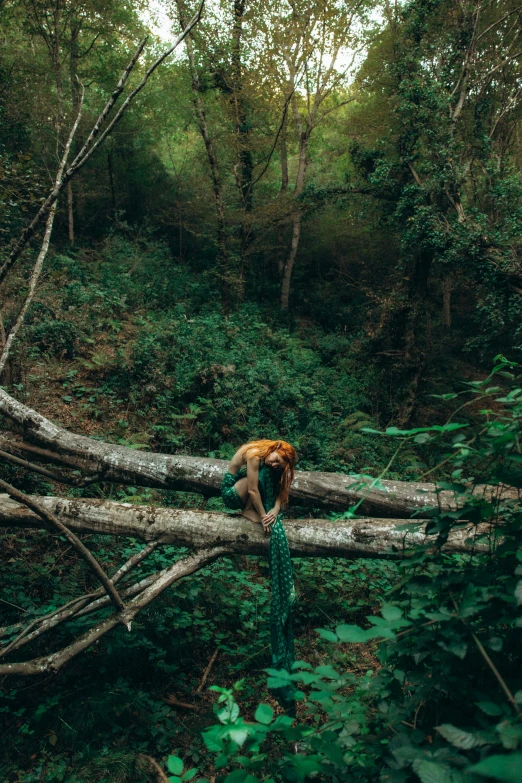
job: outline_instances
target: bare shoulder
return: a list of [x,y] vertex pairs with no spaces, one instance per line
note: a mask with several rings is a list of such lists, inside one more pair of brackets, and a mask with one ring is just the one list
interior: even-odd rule
[[230,467],[234,469],[234,473],[235,472],[247,464],[246,456],[245,458],[243,447],[240,447],[236,452],[231,460]]

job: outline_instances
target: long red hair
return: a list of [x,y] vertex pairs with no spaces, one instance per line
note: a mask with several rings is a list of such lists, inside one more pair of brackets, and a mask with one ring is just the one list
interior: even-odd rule
[[284,464],[283,471],[280,482],[280,492],[279,494],[282,505],[286,505],[288,501],[290,488],[294,478],[294,471],[297,460],[297,452],[291,444],[281,440],[273,440],[263,439],[250,442],[242,446],[240,450],[247,459],[258,457],[263,460],[270,454],[276,451],[278,452]]

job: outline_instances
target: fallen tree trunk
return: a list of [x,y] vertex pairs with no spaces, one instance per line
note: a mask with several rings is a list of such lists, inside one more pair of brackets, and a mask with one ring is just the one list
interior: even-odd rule
[[[96,472],[100,481],[165,489],[197,492],[206,496],[218,495],[222,478],[228,464],[223,460],[137,451],[132,449],[95,440],[63,429],[0,389],[0,411],[23,430],[23,441],[4,435],[0,440],[0,444],[5,451],[27,453],[39,452],[34,458],[75,466],[84,471]],[[412,513],[424,507],[435,509],[439,506],[448,509],[455,506],[453,493],[446,491],[436,493],[436,484],[392,481],[379,481],[379,487],[363,487],[348,475],[334,473],[297,471],[291,494],[291,501],[296,504],[344,511],[363,498],[358,512],[381,517],[409,518]],[[30,445],[37,444],[45,449],[44,453]]]
[[[58,671],[65,664],[91,646],[122,622],[131,632],[131,620],[170,585],[224,555],[237,553],[262,555],[267,553],[269,540],[260,526],[238,515],[221,513],[139,506],[103,500],[45,497],[33,498],[39,509],[45,508],[46,514],[38,515],[27,505],[19,504],[6,495],[0,495],[0,528],[53,528],[46,515],[58,516],[62,523],[77,531],[137,538],[148,542],[147,546],[124,563],[110,579],[113,585],[158,546],[173,544],[197,550],[182,559],[121,589],[125,602],[123,609],[97,620],[91,628],[60,650],[29,660],[0,664],[0,675],[32,675]],[[419,544],[431,547],[437,542],[434,536],[426,536],[423,529],[426,520],[410,521],[387,519],[368,519],[333,521],[309,519],[285,521],[291,554],[302,557],[327,556],[347,558],[373,557],[398,559],[406,556],[410,548]],[[21,622],[0,630],[0,635],[9,640],[0,650],[0,657],[13,653],[61,624],[101,610],[108,606],[111,598],[100,589],[68,602],[48,613],[31,620],[25,628]],[[496,542],[497,532],[491,525],[483,524],[476,527],[468,525],[451,532],[443,548],[446,553],[468,553],[490,550]]]
[[[231,552],[246,554],[263,555],[267,554],[269,538],[263,534],[262,527],[238,515],[145,506],[94,499],[84,500],[49,497],[37,497],[38,503],[48,511],[56,515],[73,531],[137,538],[147,542],[159,540],[163,543],[196,548],[224,547]],[[398,559],[415,545],[435,543],[436,536],[426,536],[423,529],[426,519],[406,523],[399,519],[364,518],[356,520],[333,521],[317,519],[284,520],[291,554],[300,557],[379,558]],[[469,525],[451,532],[443,551],[450,553],[468,553],[489,548],[489,541],[475,541],[476,537],[494,532],[490,525],[484,524],[477,527]],[[13,501],[5,495],[0,495],[0,526],[12,528],[20,527],[39,528],[46,527],[44,521],[26,507]]]

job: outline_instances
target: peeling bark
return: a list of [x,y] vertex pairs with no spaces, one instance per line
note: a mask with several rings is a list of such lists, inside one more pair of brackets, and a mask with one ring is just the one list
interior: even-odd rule
[[[255,555],[267,555],[269,537],[264,535],[262,527],[239,515],[145,506],[94,499],[84,500],[49,497],[37,497],[38,504],[61,519],[73,531],[137,538],[149,542],[161,539],[162,543],[198,548],[224,547],[231,552]],[[394,559],[403,557],[407,550],[417,545],[434,543],[437,536],[426,536],[423,530],[426,520],[408,521],[393,519],[362,518],[357,520],[289,519],[284,522],[292,556],[303,557],[381,558]],[[444,548],[445,552],[462,553],[487,548],[490,544],[483,542],[472,543],[477,534],[496,533],[487,523],[477,527],[467,524],[460,529],[452,531]],[[44,527],[45,523],[28,509],[0,494],[0,527]]]
[[[65,464],[99,475],[99,481],[104,481],[155,488],[197,492],[207,497],[219,494],[221,482],[228,465],[224,460],[138,451],[117,445],[105,443],[70,432],[54,424],[43,416],[16,400],[0,388],[0,412],[22,428],[25,443],[6,436],[0,438],[0,446],[7,451],[30,451],[34,458]],[[408,518],[421,508],[455,508],[454,494],[448,491],[436,492],[436,484],[380,480],[379,485],[382,489],[362,487],[350,475],[315,471],[305,472],[297,471],[291,491],[291,501],[295,504],[345,511],[363,498],[359,510],[360,514],[384,517]],[[509,488],[502,488],[502,497],[517,497],[516,491]],[[499,488],[479,488],[475,492],[499,493]],[[31,443],[45,447],[45,453],[34,447]]]

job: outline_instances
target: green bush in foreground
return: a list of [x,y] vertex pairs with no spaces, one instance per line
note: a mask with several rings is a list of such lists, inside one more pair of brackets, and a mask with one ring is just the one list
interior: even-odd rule
[[[440,488],[453,491],[459,501],[458,510],[436,514],[428,524],[428,531],[437,535],[437,546],[420,546],[399,564],[402,580],[386,594],[378,616],[368,616],[366,627],[343,624],[317,631],[337,651],[337,665],[313,667],[298,660],[289,674],[268,669],[268,687],[277,687],[290,679],[302,688],[300,717],[295,727],[285,715],[275,718],[271,706],[260,704],[253,723],[244,721],[236,698],[241,693],[241,682],[231,689],[213,688],[220,693],[216,707],[218,722],[203,733],[206,746],[216,757],[216,767],[222,771],[217,783],[252,783],[282,779],[297,783],[309,777],[339,781],[371,780],[386,783],[480,783],[486,779],[516,783],[522,780],[522,676],[520,639],[522,592],[522,513],[516,491],[503,498],[500,488],[504,483],[521,489],[522,378],[513,365],[500,356],[489,379],[468,384],[473,403],[481,404],[481,423],[474,427],[449,422],[444,426],[401,431],[391,427],[386,434],[399,440],[401,449],[411,441],[432,444],[453,467],[452,480]],[[377,644],[380,668],[359,677],[342,669],[342,644]],[[468,541],[476,547],[472,554],[448,556],[440,549],[451,530],[472,524]],[[298,755],[289,753],[289,741],[298,742]],[[478,490],[486,482],[493,487],[492,493]],[[268,737],[280,745],[276,755]]]

